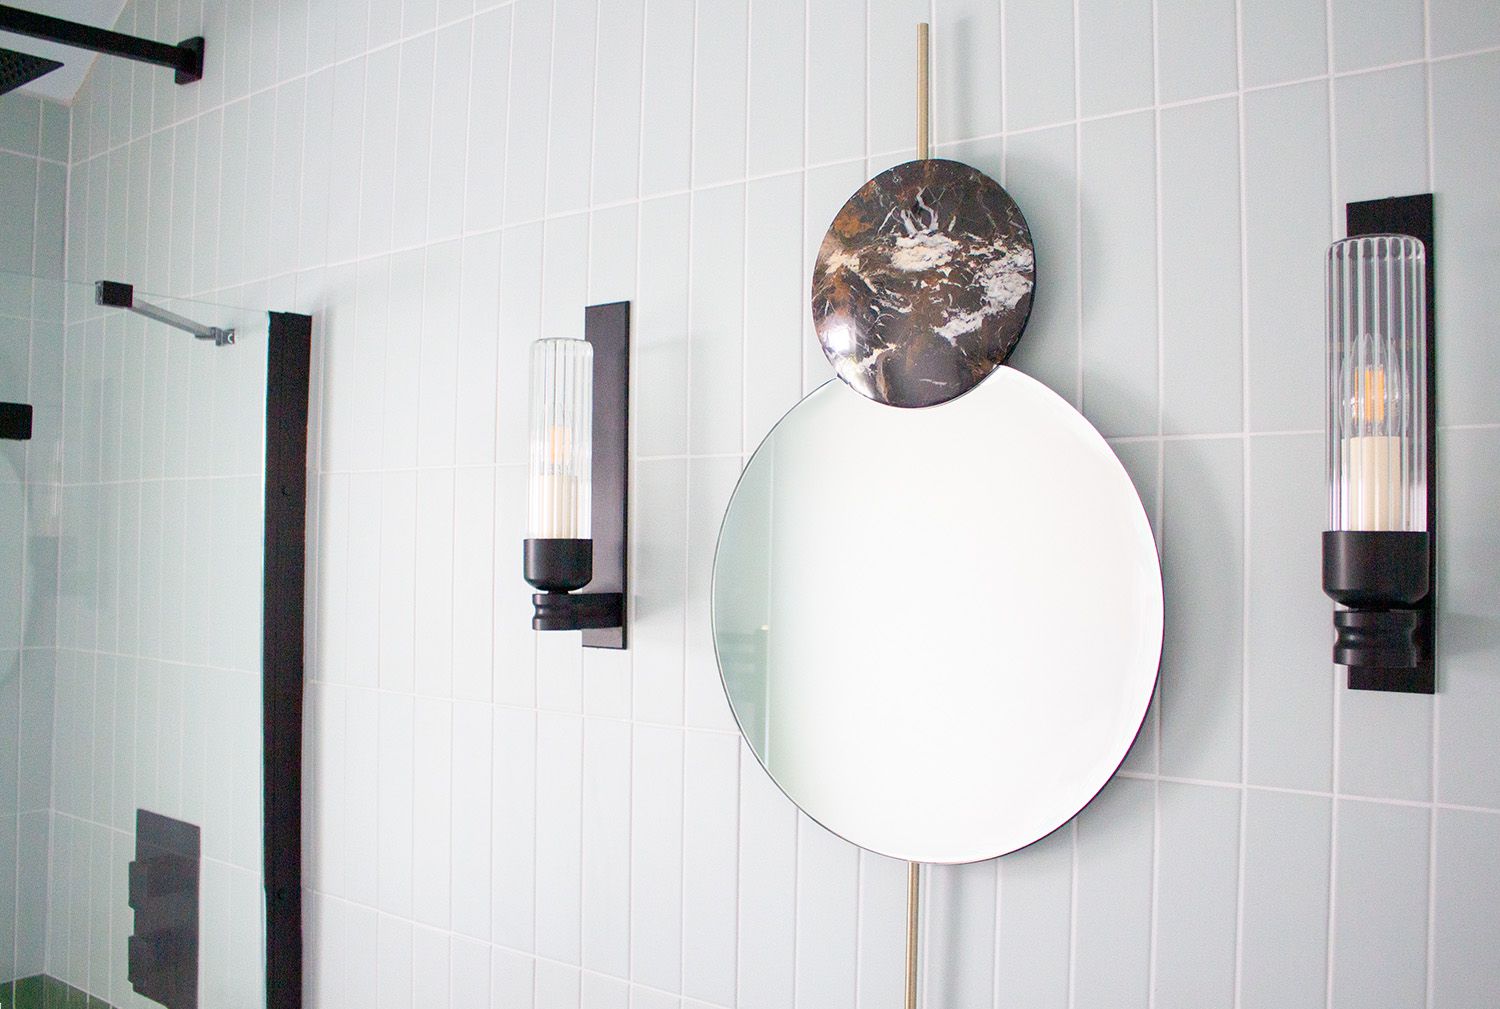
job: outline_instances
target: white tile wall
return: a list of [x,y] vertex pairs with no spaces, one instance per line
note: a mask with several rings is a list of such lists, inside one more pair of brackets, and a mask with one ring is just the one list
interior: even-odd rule
[[47,931],[47,884],[51,799],[57,562],[58,453],[62,394],[64,228],[68,177],[68,109],[17,91],[0,97],[0,334],[0,400],[34,405],[32,441],[0,441],[0,658],[0,867],[0,982],[42,972]]
[[[1500,692],[1493,679],[1500,544],[1489,532],[1500,443],[1492,328],[1500,20],[1469,0],[1383,0],[1378,18],[1353,3],[1049,2],[862,4],[842,0],[421,2],[134,0],[123,23],[151,34],[210,34],[209,78],[187,91],[144,69],[95,75],[73,113],[69,270],[83,280],[106,269],[184,294],[234,288],[317,315],[307,858],[311,1005],[884,1007],[898,1004],[900,866],[855,851],[787,808],[726,722],[702,622],[714,527],[739,463],[778,415],[827,374],[809,335],[804,286],[812,250],[847,193],[911,149],[908,22],[930,16],[935,32],[935,141],[1003,178],[1031,219],[1046,281],[1018,362],[1075,402],[1112,438],[1142,487],[1165,558],[1172,623],[1160,696],[1127,770],[1072,826],[993,867],[933,871],[928,900],[928,1003],[1058,1006],[1359,1004],[1371,990],[1409,1004],[1465,1005],[1494,985],[1484,954],[1500,937],[1481,905],[1494,865]],[[1432,189],[1438,194],[1445,541],[1442,693],[1436,700],[1348,694],[1326,661],[1328,605],[1318,591],[1321,249],[1341,228],[1342,200]],[[636,317],[632,649],[623,656],[582,655],[575,640],[531,634],[516,564],[523,498],[525,345],[538,335],[577,335],[585,302],[629,297]],[[118,506],[153,530],[186,514],[184,500],[154,494]],[[149,396],[139,408],[154,430],[182,409]],[[147,664],[131,674],[161,690],[171,671]]]

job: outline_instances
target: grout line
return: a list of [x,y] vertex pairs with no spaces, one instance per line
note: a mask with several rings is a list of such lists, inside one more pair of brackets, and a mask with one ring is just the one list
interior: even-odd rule
[[[1244,0],[1235,0],[1236,72],[1239,95],[1236,101],[1236,120],[1239,254],[1240,306],[1241,427],[1247,434],[1251,428],[1251,375],[1249,341],[1250,325],[1248,263],[1248,217],[1246,131],[1244,88]],[[1249,783],[1251,668],[1249,642],[1253,527],[1251,442],[1247,438],[1242,445],[1242,592],[1241,657],[1242,661],[1240,777],[1242,783]],[[1243,1005],[1245,917],[1248,855],[1248,821],[1249,789],[1243,789],[1239,798],[1239,828],[1237,863],[1233,984],[1235,1009]]]
[[[1151,2],[1153,112],[1152,117],[1154,230],[1154,299],[1156,350],[1156,432],[1159,437],[1165,435],[1166,391],[1165,368],[1166,353],[1163,153],[1163,117],[1161,105],[1160,6],[1157,0]],[[1147,966],[1147,1005],[1152,1009],[1157,1005],[1160,959],[1160,930],[1163,845],[1163,800],[1161,783],[1159,779],[1152,783],[1152,837],[1150,879],[1149,927]],[[1158,443],[1159,468],[1158,479],[1163,481],[1165,440]],[[1161,771],[1158,751],[1157,772]]]

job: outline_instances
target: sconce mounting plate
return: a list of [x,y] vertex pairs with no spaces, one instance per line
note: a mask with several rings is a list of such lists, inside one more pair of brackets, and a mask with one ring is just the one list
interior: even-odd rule
[[1415,638],[1420,657],[1415,668],[1385,668],[1373,666],[1348,666],[1348,688],[1354,689],[1431,694],[1435,692],[1436,615],[1438,538],[1437,482],[1438,432],[1436,410],[1436,333],[1434,219],[1434,197],[1430,193],[1350,203],[1346,205],[1346,224],[1348,237],[1375,234],[1403,234],[1418,238],[1424,245],[1426,264],[1426,384],[1427,471],[1426,476],[1428,556],[1428,586],[1425,595],[1411,607],[1417,614]]
[[594,352],[592,446],[592,505],[593,577],[583,592],[617,594],[621,597],[618,626],[582,629],[583,647],[622,649],[626,647],[625,615],[628,597],[628,534],[629,354],[629,301],[587,306],[585,316],[585,337]]

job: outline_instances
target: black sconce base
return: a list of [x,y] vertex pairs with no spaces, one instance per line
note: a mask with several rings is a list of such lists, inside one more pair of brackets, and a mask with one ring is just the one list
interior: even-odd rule
[[1335,639],[1333,661],[1348,668],[1349,688],[1414,693],[1434,693],[1435,685],[1433,650],[1431,646],[1430,537],[1426,532],[1373,531],[1331,531],[1323,533],[1323,584],[1326,594],[1348,608],[1334,612]]
[[592,574],[593,542],[589,539],[567,538],[529,538],[524,541],[523,554],[523,571],[526,582],[545,593],[567,593],[583,588],[591,582]]
[[532,625],[535,631],[623,629],[624,609],[623,593],[614,592],[583,593],[547,592],[533,595],[534,613]]

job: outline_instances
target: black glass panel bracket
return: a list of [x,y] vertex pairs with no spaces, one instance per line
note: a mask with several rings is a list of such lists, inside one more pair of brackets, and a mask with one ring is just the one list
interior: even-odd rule
[[33,419],[33,405],[21,403],[0,402],[0,440],[28,440],[32,437]]
[[138,808],[135,828],[136,858],[128,865],[128,902],[134,913],[134,932],[127,939],[127,976],[135,992],[169,1009],[198,1009],[199,907],[201,832],[198,826]]
[[1347,667],[1347,685],[1351,689],[1430,694],[1435,692],[1439,528],[1437,462],[1438,457],[1434,213],[1432,193],[1349,203],[1346,209],[1347,236],[1394,234],[1413,236],[1423,243],[1425,256],[1426,336],[1426,531],[1328,531],[1323,536],[1323,572],[1325,592],[1343,606],[1334,613],[1335,632],[1334,662]]
[[217,346],[225,346],[235,343],[235,330],[197,322],[165,308],[137,300],[132,285],[124,282],[102,280],[95,283],[95,302],[98,306],[121,308],[188,333],[201,340],[211,341]]
[[118,57],[165,67],[173,70],[176,84],[195,83],[203,77],[205,42],[202,36],[191,37],[175,45],[158,42],[30,11],[7,5],[0,5],[0,30]]
[[586,307],[585,336],[593,351],[591,539],[527,539],[524,544],[524,574],[528,583],[543,591],[533,595],[535,631],[581,630],[583,647],[618,649],[626,648],[626,604],[628,561],[628,481],[630,313],[628,301]]
[[299,1009],[302,1003],[303,975],[301,900],[301,781],[303,709],[307,459],[312,317],[273,311],[270,315],[267,366],[263,606],[263,861],[266,908],[266,1004],[269,1009]]

